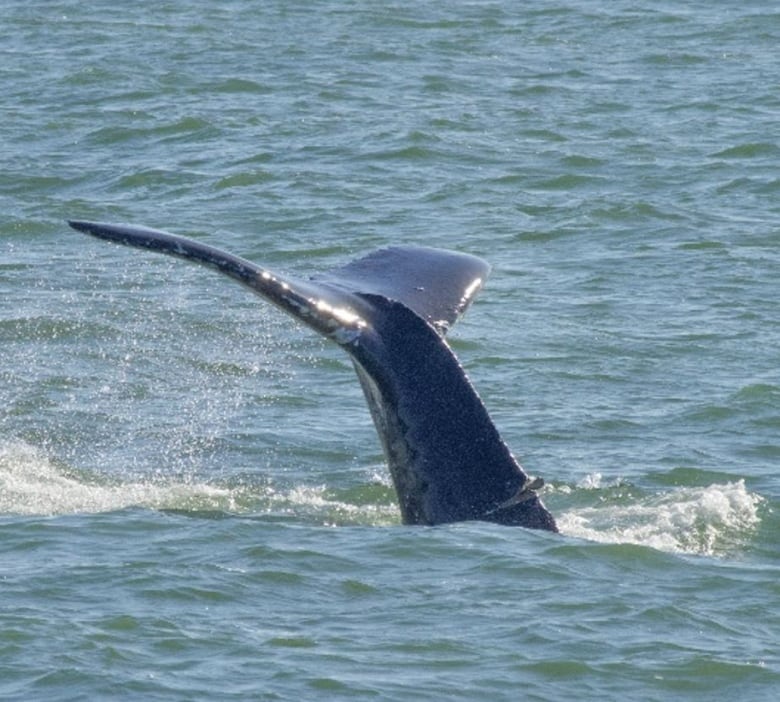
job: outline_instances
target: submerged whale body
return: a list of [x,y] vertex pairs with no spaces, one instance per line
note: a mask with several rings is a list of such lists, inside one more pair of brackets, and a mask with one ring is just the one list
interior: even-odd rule
[[432,525],[472,519],[556,531],[556,523],[535,492],[544,482],[526,475],[499,435],[484,406],[443,337],[470,304],[491,269],[484,260],[465,254],[423,247],[394,247],[378,250],[344,266],[305,281],[279,275],[216,248],[180,236],[136,226],[70,221],[73,229],[126,245],[149,249],[195,261],[225,273],[342,347],[351,357],[383,447],[397,494],[403,523]]

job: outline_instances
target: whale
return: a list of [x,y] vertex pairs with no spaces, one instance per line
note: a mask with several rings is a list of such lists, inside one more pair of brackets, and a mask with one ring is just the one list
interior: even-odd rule
[[212,268],[238,282],[343,349],[351,358],[384,452],[404,524],[432,526],[467,521],[479,521],[557,532],[556,521],[537,494],[545,481],[527,474],[501,437],[486,408],[446,339],[449,330],[469,307],[491,271],[488,263],[479,257],[455,251],[418,246],[393,246],[376,250],[346,264],[304,279],[280,274],[198,240],[136,225],[69,220],[72,229],[112,242],[171,255]]

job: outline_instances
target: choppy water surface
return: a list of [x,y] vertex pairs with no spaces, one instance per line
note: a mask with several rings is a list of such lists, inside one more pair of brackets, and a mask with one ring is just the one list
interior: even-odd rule
[[[5,699],[518,699],[775,699],[780,688],[778,527],[780,433],[780,175],[780,15],[772,3],[655,3],[652,8],[594,1],[573,3],[129,3],[6,3],[3,10],[0,217],[0,695]],[[66,217],[136,222],[193,236],[281,270],[308,275],[389,243],[419,243],[458,249],[488,258],[494,274],[450,339],[501,430],[529,472],[546,478],[544,500],[559,520],[562,536],[474,523],[432,528],[403,527],[367,410],[347,359],[237,287],[200,268],[84,238],[63,225]]]

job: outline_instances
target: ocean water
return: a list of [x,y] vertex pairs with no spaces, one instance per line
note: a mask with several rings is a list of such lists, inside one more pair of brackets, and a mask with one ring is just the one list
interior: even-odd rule
[[[0,167],[0,693],[2,700],[199,700],[367,699],[386,700],[778,699],[780,691],[780,224],[780,15],[774,3],[629,2],[238,2],[33,3],[9,0],[2,5]],[[280,270],[305,277],[391,243],[438,245],[482,256],[493,265],[492,277],[449,338],[502,433],[529,473],[546,478],[543,499],[560,523],[561,535],[477,523],[427,528],[404,526],[365,404],[347,357],[235,285],[202,268],[89,239],[66,228],[65,218],[134,222],[191,236]]]

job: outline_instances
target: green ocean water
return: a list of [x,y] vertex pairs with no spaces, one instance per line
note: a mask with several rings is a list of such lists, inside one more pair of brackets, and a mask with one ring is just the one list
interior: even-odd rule
[[[11,700],[375,699],[380,700],[777,699],[780,688],[780,482],[780,53],[780,13],[773,3],[481,2],[194,2],[3,3],[0,15],[0,569],[0,699]],[[544,501],[560,522],[560,536],[475,522],[434,528],[403,527],[373,426],[347,357],[225,279],[180,262],[91,240],[66,228],[65,218],[134,222],[191,236],[277,269],[305,277],[392,243],[436,245],[482,256],[494,266],[488,284],[449,338],[504,437],[530,474],[545,477]]]

